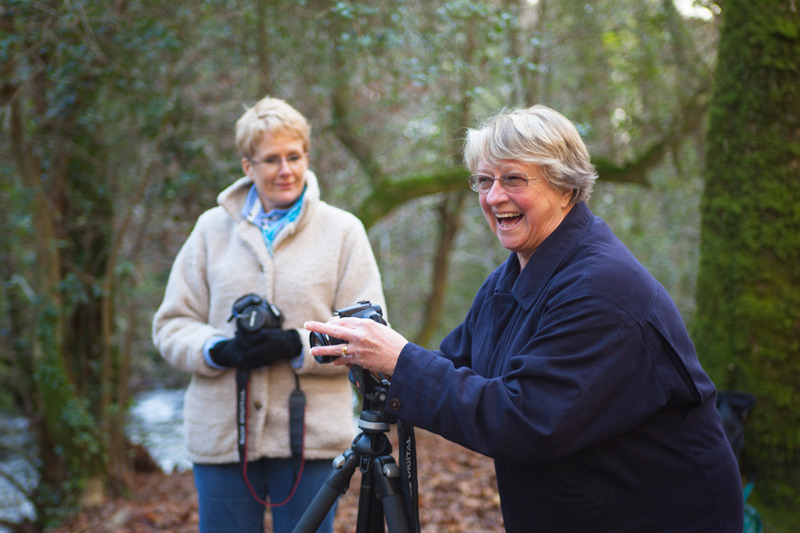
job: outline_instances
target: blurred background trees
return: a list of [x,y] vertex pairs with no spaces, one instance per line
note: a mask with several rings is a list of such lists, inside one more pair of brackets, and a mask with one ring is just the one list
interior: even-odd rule
[[[311,157],[325,200],[356,213],[366,224],[384,277],[389,321],[412,339],[432,348],[461,319],[480,281],[508,255],[487,229],[458,158],[464,129],[506,106],[551,105],[573,120],[585,137],[601,176],[590,204],[668,289],[699,339],[700,357],[720,387],[745,388],[757,393],[756,430],[748,433],[745,457],[759,473],[759,491],[770,504],[797,506],[797,418],[798,336],[796,313],[798,209],[797,125],[798,95],[784,88],[799,81],[798,22],[793,2],[777,0],[702,2],[662,0],[538,0],[446,1],[200,0],[189,3],[135,0],[109,2],[3,0],[0,16],[0,109],[2,113],[0,259],[0,409],[25,413],[39,441],[34,460],[42,479],[32,496],[43,524],[74,503],[126,488],[132,460],[123,430],[130,392],[158,384],[179,385],[186,379],[167,368],[151,345],[149,328],[175,254],[200,213],[214,204],[217,193],[240,175],[232,128],[244,109],[266,94],[286,99],[309,118],[313,126]],[[735,238],[703,241],[702,281],[725,275],[730,284],[716,290],[703,283],[696,301],[702,214],[704,235],[734,235],[751,212],[760,213],[751,229],[778,227],[772,241],[746,231],[748,247]],[[758,146],[727,143],[735,131],[785,147],[781,155],[748,165],[737,159]],[[733,32],[729,58],[714,71],[721,19],[734,29],[758,21],[758,37]],[[731,247],[764,261],[734,273],[722,267]],[[748,333],[783,313],[767,339]],[[791,414],[792,425],[778,431],[768,413]],[[706,119],[715,82],[715,106],[707,148]],[[773,210],[755,209],[763,196],[783,202]],[[783,270],[777,290],[772,276],[751,276],[775,267]],[[734,333],[743,340],[726,346],[713,339]],[[756,86],[739,83],[749,73],[762,96],[746,97]],[[755,346],[774,355],[755,364]],[[762,103],[781,93],[757,122]],[[732,360],[747,378],[728,370]],[[731,299],[736,292],[760,298]],[[780,457],[778,468],[765,457]]]

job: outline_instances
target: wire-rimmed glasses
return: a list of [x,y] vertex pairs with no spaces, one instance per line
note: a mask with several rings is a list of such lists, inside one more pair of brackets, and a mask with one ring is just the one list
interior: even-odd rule
[[527,175],[521,172],[513,172],[502,175],[498,178],[482,174],[471,175],[468,180],[470,189],[480,194],[485,194],[491,189],[495,181],[499,180],[502,187],[509,192],[517,192],[526,188],[533,178],[528,178]]
[[285,162],[289,167],[294,169],[301,165],[305,154],[293,153],[285,157],[273,156],[269,156],[261,160],[256,160],[252,158],[246,158],[254,165],[264,165],[269,170],[277,170]]

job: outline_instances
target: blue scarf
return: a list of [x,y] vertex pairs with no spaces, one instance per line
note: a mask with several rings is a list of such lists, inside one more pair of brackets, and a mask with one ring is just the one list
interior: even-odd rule
[[261,229],[265,244],[270,255],[273,256],[273,245],[276,238],[282,229],[287,225],[297,220],[301,211],[302,203],[306,188],[304,187],[303,192],[290,208],[284,209],[275,209],[265,212],[262,204],[259,198],[255,184],[254,184],[248,193],[242,212],[242,216]]

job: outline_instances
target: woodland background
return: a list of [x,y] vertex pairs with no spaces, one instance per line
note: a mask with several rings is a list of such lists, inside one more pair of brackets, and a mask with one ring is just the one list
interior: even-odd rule
[[701,360],[719,388],[752,392],[758,401],[747,422],[742,474],[757,481],[753,499],[772,531],[793,530],[800,521],[800,151],[800,18],[795,0],[733,0],[682,2],[667,0],[387,0],[366,2],[309,0],[199,0],[187,3],[150,0],[2,0],[0,12],[0,361],[0,410],[25,416],[39,444],[30,453],[40,483],[24,487],[37,508],[37,528],[52,525],[90,499],[125,493],[133,483],[131,450],[123,431],[131,393],[146,387],[182,385],[187,378],[170,370],[153,350],[149,329],[173,259],[199,213],[214,205],[216,194],[241,174],[232,131],[244,108],[267,94],[287,99],[312,122],[311,166],[320,178],[323,198],[358,215],[367,227],[383,275],[389,317],[394,327],[431,348],[461,319],[482,279],[508,255],[486,227],[459,156],[464,129],[506,106],[550,105],[576,122],[601,176],[590,204],[673,295],[693,335]]

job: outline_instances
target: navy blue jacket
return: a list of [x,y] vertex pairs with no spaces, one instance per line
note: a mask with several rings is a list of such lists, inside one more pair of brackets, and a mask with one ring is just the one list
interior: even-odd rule
[[464,321],[444,339],[437,353],[409,343],[403,350],[392,378],[387,407],[393,414],[477,452],[494,458],[506,530],[516,532],[742,532],[742,491],[738,468],[715,405],[716,389],[700,365],[678,309],[664,289],[633,256],[606,225],[582,203],[575,206],[559,227],[540,245],[522,272],[515,254],[489,276],[480,289]]

